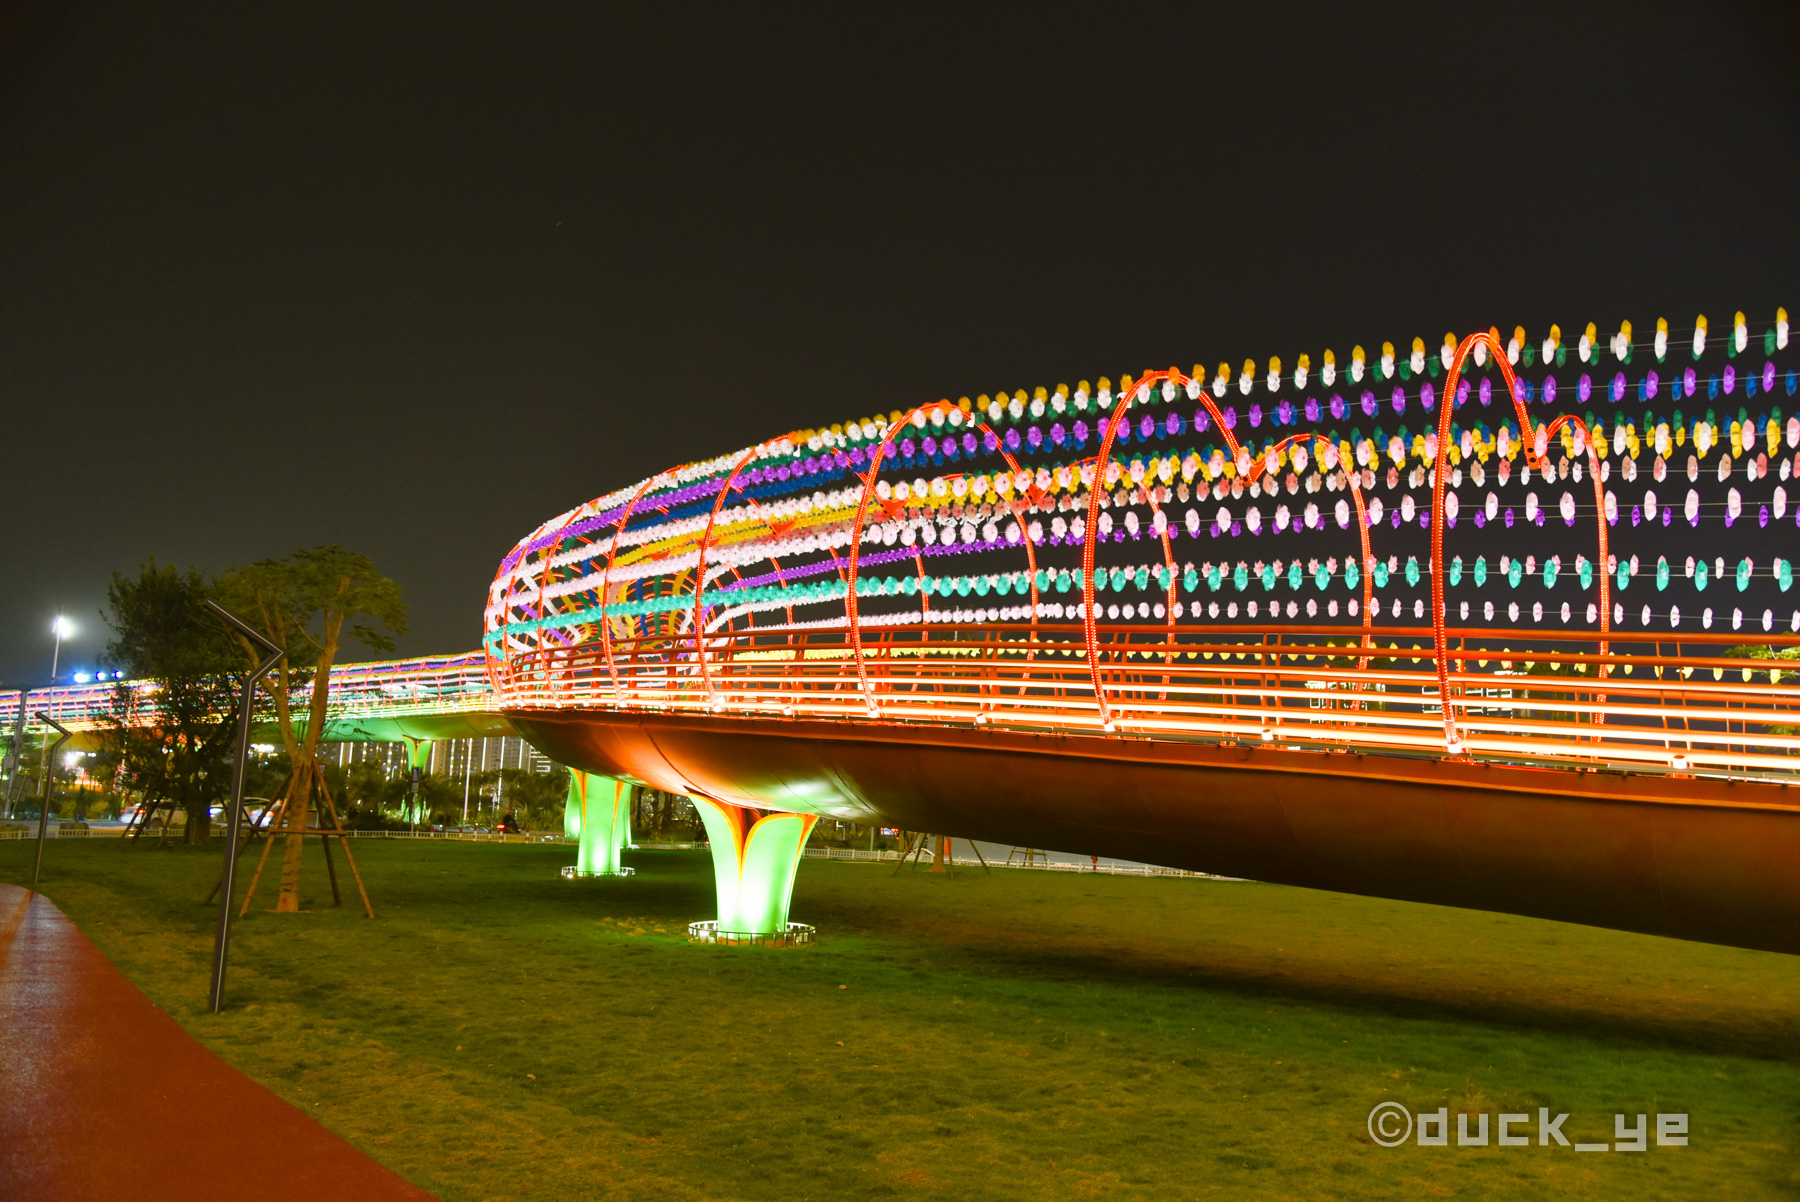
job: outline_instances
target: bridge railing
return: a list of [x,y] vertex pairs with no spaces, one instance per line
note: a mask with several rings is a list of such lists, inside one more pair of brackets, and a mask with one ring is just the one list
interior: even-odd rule
[[[329,684],[328,714],[331,721],[356,718],[482,711],[494,707],[485,656],[478,651],[455,656],[341,664],[334,667]],[[102,728],[121,706],[129,724],[153,724],[156,719],[156,687],[149,682],[105,679],[31,690],[26,702],[31,715],[41,710],[70,730],[82,731]],[[20,702],[18,690],[0,691],[0,721],[10,730]]]
[[[1097,703],[1082,628],[1074,624],[917,625],[863,630],[861,671],[845,628],[716,634],[697,650],[692,636],[628,639],[518,654],[498,669],[502,708],[588,708],[876,721],[1365,750],[1433,757],[1445,753],[1438,668],[1431,627],[1382,627],[1363,648],[1360,631],[1326,626],[1286,628],[1101,626],[1097,647],[1105,714]],[[1800,664],[1730,654],[1744,636],[1704,633],[1663,640],[1613,638],[1603,656],[1591,631],[1450,629],[1446,633],[1451,700],[1470,757],[1500,762],[1791,779],[1800,768]],[[1757,644],[1773,650],[1800,645],[1800,636],[1764,636]]]

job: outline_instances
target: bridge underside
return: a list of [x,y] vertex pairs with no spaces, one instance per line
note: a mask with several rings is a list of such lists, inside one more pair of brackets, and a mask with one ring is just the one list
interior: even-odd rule
[[[322,742],[431,742],[463,738],[516,737],[520,734],[505,717],[495,713],[470,711],[452,713],[327,719]],[[95,727],[78,731],[67,746],[70,751],[99,751],[105,748],[105,729]],[[278,726],[272,722],[253,725],[252,738],[255,742],[279,744],[282,739]],[[300,721],[296,726],[303,737],[306,724]]]
[[1080,736],[917,728],[890,724],[523,711],[508,714],[513,726],[551,758],[583,769],[738,805],[820,815],[1358,894],[1497,911],[1789,953],[1800,953],[1800,803],[1785,787],[1706,780],[1492,766],[1436,760]]
[[[467,738],[500,737],[516,737],[518,733],[505,718],[497,714],[478,712],[449,713],[361,718],[327,719],[323,737],[326,742],[355,741],[381,742],[432,741]],[[268,733],[278,739],[278,734],[272,726]]]

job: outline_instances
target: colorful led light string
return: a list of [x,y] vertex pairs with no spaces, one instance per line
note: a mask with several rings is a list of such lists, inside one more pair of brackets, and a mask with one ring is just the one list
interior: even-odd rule
[[[489,659],[479,651],[453,656],[429,656],[402,660],[339,664],[332,671],[327,700],[327,721],[490,711],[493,707]],[[153,724],[157,711],[157,685],[146,681],[110,679],[32,690],[28,698],[32,714],[41,709],[70,730],[87,731],[106,727],[121,692],[125,696],[127,721],[134,724]],[[19,694],[16,690],[0,691],[0,712],[16,712]]]
[[[863,621],[1081,618],[1091,654],[1103,593],[1158,586],[1157,622],[1200,621],[1203,594],[1259,577],[1265,589],[1363,585],[1363,601],[1347,603],[1367,632],[1398,557],[1378,558],[1365,544],[1372,527],[1418,521],[1440,545],[1422,569],[1409,555],[1409,585],[1430,573],[1436,627],[1449,613],[1443,591],[1463,577],[1460,553],[1440,579],[1442,529],[1469,512],[1457,495],[1465,480],[1483,490],[1492,461],[1499,484],[1474,506],[1474,525],[1516,524],[1519,504],[1500,502],[1522,452],[1521,485],[1591,475],[1592,508],[1567,491],[1552,511],[1528,487],[1522,508],[1528,527],[1591,513],[1598,531],[1622,521],[1673,523],[1665,482],[1689,446],[1687,502],[1678,509],[1691,528],[1716,513],[1731,527],[1754,507],[1759,529],[1784,520],[1800,425],[1772,403],[1795,392],[1795,371],[1775,361],[1788,348],[1785,311],[1762,337],[1765,362],[1737,370],[1750,345],[1742,314],[1725,337],[1712,340],[1696,322],[1693,366],[1674,370],[1666,322],[1649,345],[1631,343],[1628,323],[1609,345],[1622,370],[1654,353],[1663,369],[1605,374],[1592,326],[1577,346],[1584,370],[1572,388],[1547,365],[1569,359],[1558,330],[1543,342],[1545,373],[1535,381],[1510,369],[1539,357],[1519,330],[1503,349],[1497,332],[1446,341],[1438,357],[1426,360],[1420,339],[1405,362],[1386,345],[1378,366],[1353,355],[1350,381],[1398,382],[1387,405],[1398,419],[1416,402],[1437,428],[1418,432],[1323,428],[1286,435],[1279,426],[1347,419],[1357,401],[1309,396],[1306,355],[1290,379],[1270,360],[1271,411],[1250,405],[1247,432],[1226,399],[1231,373],[1162,371],[1100,387],[932,404],[884,419],[798,434],[657,476],[549,521],[507,557],[491,591],[484,644],[496,666],[547,644],[578,648],[597,634],[609,664],[615,634],[682,633],[704,680],[707,633],[743,619],[759,632],[833,626],[833,618],[794,617],[794,608],[841,601],[858,662]],[[1343,498],[1329,514],[1312,498],[1349,487],[1363,552],[1356,560],[1258,563],[1175,563],[1176,540],[1347,529],[1352,517]],[[1031,599],[998,615],[985,606],[863,615],[861,597],[979,597],[1022,581]],[[1602,628],[1626,619],[1623,603],[1606,604],[1607,591],[1627,588],[1641,564],[1596,549],[1575,562],[1584,590],[1600,575],[1601,601],[1586,608]],[[1699,460],[1718,447],[1721,484],[1741,471],[1749,483],[1779,474],[1765,501],[1747,501],[1734,483],[1723,500],[1701,500]],[[1793,568],[1778,555],[1734,557],[1739,591],[1764,578],[1787,592]],[[943,572],[944,556],[1026,550],[1025,571]],[[1150,535],[1163,543],[1160,568],[1101,564],[1101,550]],[[1037,562],[1043,550],[1080,546],[1079,606],[1047,599],[1071,576],[1068,567]],[[1559,399],[1632,405],[1640,412],[1531,414]],[[866,582],[855,575],[861,564],[913,559],[916,573]],[[1638,504],[1616,494],[1653,451],[1652,483]],[[1500,365],[1510,416],[1482,420],[1496,392],[1486,364]],[[1307,490],[1304,515],[1281,502],[1267,525],[1258,498],[1281,495]],[[1191,431],[1226,444],[1144,455]],[[1521,584],[1520,557],[1498,557],[1509,588]],[[1727,363],[1704,376],[1696,368],[1723,343]],[[1562,575],[1561,555],[1544,555],[1546,588]],[[1714,574],[1699,560],[1688,572],[1700,592]],[[787,609],[788,622],[755,627],[755,615]],[[1236,379],[1242,396],[1261,386],[1252,367]],[[1390,499],[1372,496],[1383,455]],[[1335,358],[1327,351],[1319,384],[1336,384]],[[1239,442],[1267,419],[1278,437]],[[1375,391],[1362,389],[1363,416],[1378,416]],[[1125,602],[1132,622],[1149,619],[1152,606]],[[1440,365],[1450,403],[1435,413]],[[1681,622],[1678,605],[1642,617]],[[1190,423],[1174,400],[1200,400]],[[1658,591],[1668,588],[1667,557],[1659,557]],[[1488,578],[1485,555],[1472,572],[1477,588]],[[1745,406],[1720,418],[1714,408],[1741,399]],[[883,479],[897,468],[915,479]],[[1096,434],[1099,454],[1082,457]]]

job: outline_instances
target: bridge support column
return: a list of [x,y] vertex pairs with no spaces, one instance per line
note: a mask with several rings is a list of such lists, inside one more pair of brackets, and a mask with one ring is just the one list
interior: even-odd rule
[[690,938],[702,942],[784,945],[811,943],[815,929],[787,921],[793,883],[803,848],[817,820],[816,816],[778,812],[766,812],[698,797],[689,798],[705,824],[713,856],[719,919],[689,925]]
[[616,779],[572,769],[569,793],[565,806],[565,832],[576,834],[578,841],[578,863],[562,870],[564,877],[620,876],[631,875],[633,870],[620,865],[620,855],[630,833],[630,786]]
[[406,821],[413,824],[426,823],[429,819],[426,805],[421,796],[422,776],[429,767],[433,744],[432,740],[403,734],[400,740],[406,748],[410,782],[407,800],[403,805],[403,814]]
[[571,769],[571,777],[570,786],[565,803],[564,830],[565,837],[579,839],[582,827],[582,820],[585,809],[585,789],[578,783],[583,774],[579,770]]

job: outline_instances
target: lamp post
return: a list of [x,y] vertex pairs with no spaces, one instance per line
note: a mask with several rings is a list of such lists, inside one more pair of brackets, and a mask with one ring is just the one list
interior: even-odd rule
[[65,616],[59,613],[52,623],[52,631],[55,637],[53,652],[51,679],[50,683],[53,687],[56,681],[59,663],[60,645],[65,638],[72,638],[75,632],[75,627],[72,621]]
[[32,879],[32,889],[36,888],[40,876],[43,852],[47,829],[48,807],[51,795],[51,778],[55,754],[71,736],[71,732],[52,719],[47,711],[39,711],[36,716],[39,720],[59,733],[59,737],[47,747],[44,760],[45,768],[40,784],[40,807],[36,849]]
[[242,819],[246,767],[255,690],[258,683],[281,659],[284,651],[263,635],[209,598],[207,608],[247,641],[266,652],[266,656],[243,681],[237,711],[237,740],[230,795],[224,865],[209,998],[209,1011],[215,1015],[220,1011],[230,932],[235,870]]
[[[59,612],[52,623],[52,632],[54,636],[52,668],[49,684],[52,694],[51,706],[55,704],[53,691],[56,685],[61,643],[66,638],[72,638],[76,628],[71,620]],[[46,750],[41,765],[42,778],[47,781],[52,770],[51,753]],[[41,840],[39,859],[41,861]]]

